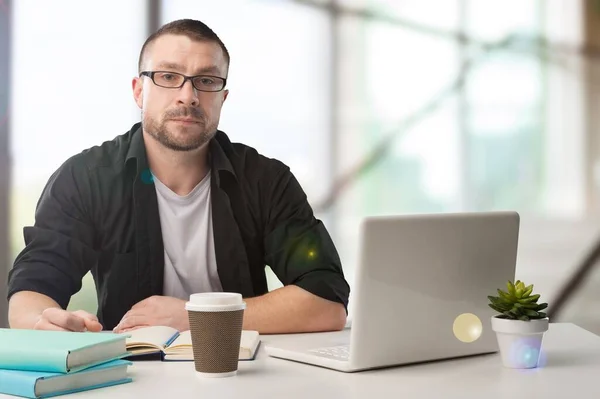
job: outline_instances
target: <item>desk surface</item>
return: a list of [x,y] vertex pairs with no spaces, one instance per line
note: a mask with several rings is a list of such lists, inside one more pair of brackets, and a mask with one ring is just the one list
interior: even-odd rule
[[[134,381],[128,384],[69,395],[73,398],[131,398],[135,397],[162,398],[205,398],[220,397],[249,399],[278,397],[319,399],[324,398],[361,398],[398,397],[404,393],[407,397],[482,398],[545,397],[549,398],[570,397],[576,394],[578,398],[600,398],[600,337],[573,324],[559,323],[552,324],[544,339],[542,360],[544,367],[528,370],[515,370],[503,368],[499,354],[494,354],[408,366],[404,366],[349,374],[269,357],[263,350],[259,350],[256,361],[241,362],[237,376],[228,378],[208,379],[196,377],[192,362],[180,362],[174,363],[149,361],[137,362],[128,369]],[[291,335],[283,336],[263,336],[263,343],[293,339]]]

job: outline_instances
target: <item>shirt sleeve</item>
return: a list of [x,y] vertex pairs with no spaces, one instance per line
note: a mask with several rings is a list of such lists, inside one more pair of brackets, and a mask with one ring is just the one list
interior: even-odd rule
[[271,177],[270,188],[267,192],[265,212],[267,216],[265,235],[265,256],[266,262],[284,285],[296,285],[322,298],[343,304],[347,311],[350,288],[345,279],[340,259],[332,239],[322,222],[314,217],[313,211],[300,184],[287,167],[278,163],[277,171]]
[[56,301],[63,309],[67,307],[72,295],[81,290],[81,281],[83,277],[97,261],[96,253],[93,249],[94,231],[92,224],[86,215],[89,208],[89,198],[91,194],[87,170],[84,165],[78,165],[71,159],[64,164],[51,176],[42,193],[36,208],[34,225],[24,228],[25,247],[17,257],[9,274],[8,287],[8,299],[17,292],[26,290],[44,294]]

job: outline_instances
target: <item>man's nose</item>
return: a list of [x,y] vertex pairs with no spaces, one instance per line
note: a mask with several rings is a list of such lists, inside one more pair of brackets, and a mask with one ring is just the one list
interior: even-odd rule
[[194,88],[191,81],[186,81],[183,86],[179,90],[178,101],[183,104],[187,106],[197,106],[199,103],[198,95],[198,91]]

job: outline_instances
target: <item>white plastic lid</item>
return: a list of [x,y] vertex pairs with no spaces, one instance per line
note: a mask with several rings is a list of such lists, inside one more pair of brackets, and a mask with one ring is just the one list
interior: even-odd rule
[[185,309],[189,311],[201,311],[205,312],[218,311],[231,311],[245,309],[246,305],[241,294],[237,293],[221,292],[212,292],[208,293],[199,293],[190,295],[189,301],[185,304]]

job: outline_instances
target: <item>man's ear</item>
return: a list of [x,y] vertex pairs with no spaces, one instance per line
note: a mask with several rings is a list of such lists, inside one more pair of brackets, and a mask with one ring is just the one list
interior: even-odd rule
[[229,90],[224,90],[223,99],[223,103],[224,103],[228,96],[229,92]]
[[141,110],[143,107],[143,82],[141,78],[137,77],[133,78],[132,83],[133,95],[136,103]]

